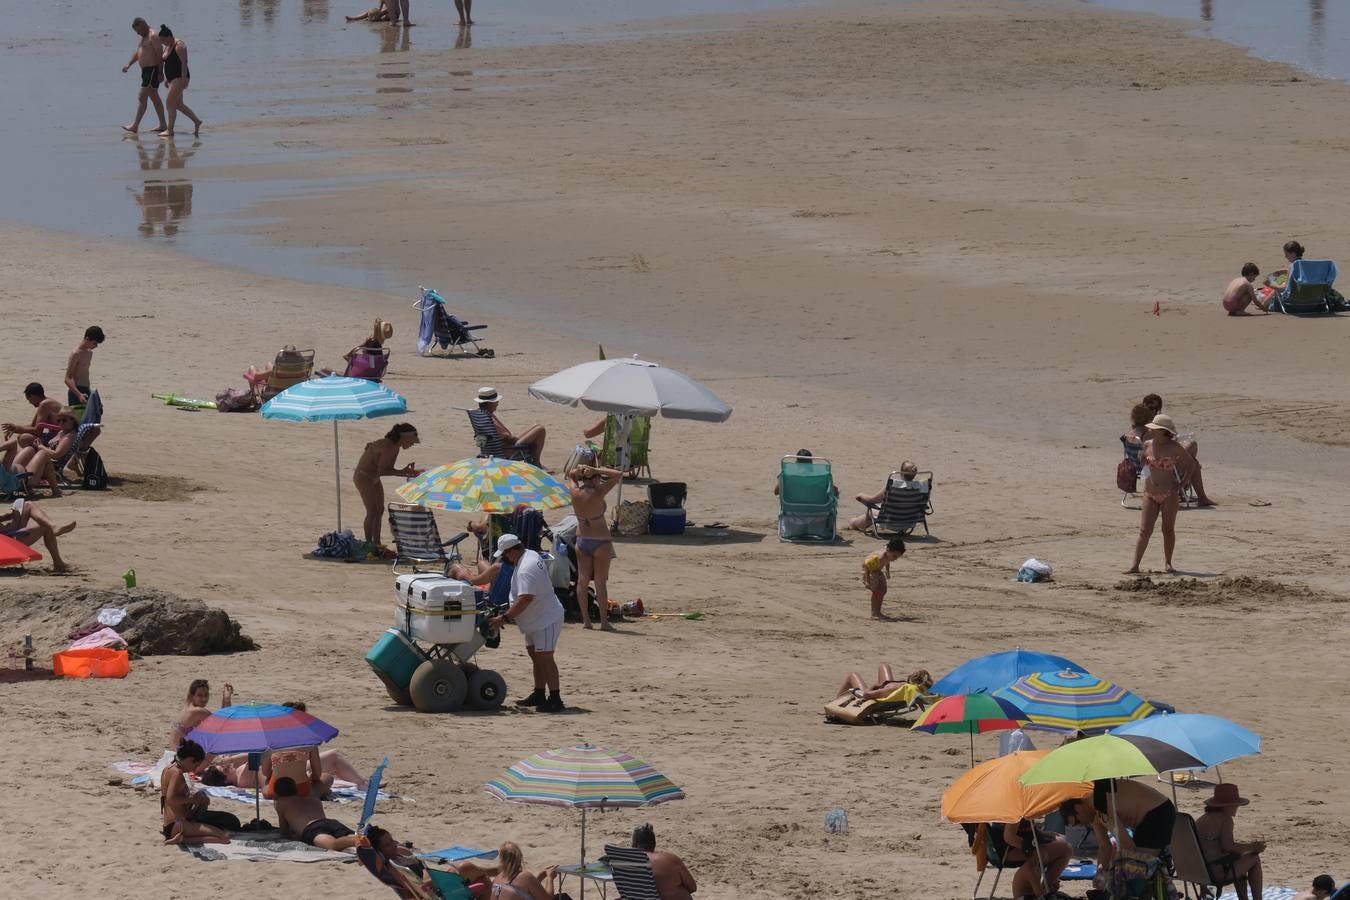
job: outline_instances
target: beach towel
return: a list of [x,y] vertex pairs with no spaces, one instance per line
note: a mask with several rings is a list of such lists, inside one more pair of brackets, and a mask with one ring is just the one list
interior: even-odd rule
[[[1300,892],[1296,889],[1287,887],[1265,887],[1259,900],[1288,900]],[[1237,896],[1234,891],[1230,890],[1220,896],[1219,900],[1237,900]]]
[[278,831],[257,833],[240,832],[231,834],[231,843],[181,846],[183,851],[202,861],[240,860],[259,861],[277,861],[307,863],[322,862],[350,863],[357,859],[353,853],[327,851],[301,842],[283,839]]
[[[256,802],[253,788],[242,788],[230,785],[220,786],[207,786],[193,780],[189,781],[194,792],[204,793],[211,797],[243,803],[252,806]],[[341,803],[363,802],[365,798],[365,791],[350,783],[338,781],[334,785],[330,795],[324,796],[324,802]],[[397,796],[381,790],[377,796],[377,800],[390,800]],[[261,797],[261,803],[272,803],[265,797]]]
[[126,642],[119,633],[111,628],[105,627],[73,642],[68,649],[74,650],[121,646],[125,648]]
[[499,855],[497,850],[481,850],[455,845],[444,849],[418,854],[418,858],[431,861],[452,862],[475,858],[492,859]]

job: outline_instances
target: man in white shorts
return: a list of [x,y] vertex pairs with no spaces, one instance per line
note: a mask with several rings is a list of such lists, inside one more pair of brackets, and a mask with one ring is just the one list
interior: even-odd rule
[[514,566],[510,589],[511,604],[505,614],[493,619],[492,624],[497,630],[507,621],[514,621],[525,638],[527,651],[533,666],[534,690],[529,696],[516,701],[517,706],[534,706],[541,712],[563,712],[565,707],[560,695],[560,681],[555,652],[564,619],[564,609],[554,590],[548,566],[539,553],[525,548],[518,537],[508,533],[499,538],[494,558]]

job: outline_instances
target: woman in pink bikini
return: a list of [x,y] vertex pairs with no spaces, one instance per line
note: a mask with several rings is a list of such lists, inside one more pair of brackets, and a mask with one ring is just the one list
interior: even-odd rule
[[1140,563],[1147,548],[1157,520],[1161,515],[1166,574],[1175,574],[1172,560],[1175,543],[1174,528],[1179,506],[1180,487],[1192,473],[1195,460],[1176,439],[1176,426],[1170,416],[1159,413],[1145,426],[1151,437],[1143,444],[1143,495],[1140,530],[1132,565],[1124,574],[1138,574]]
[[588,585],[593,579],[601,622],[601,631],[615,631],[609,620],[607,581],[611,562],[615,556],[612,539],[606,520],[606,495],[619,484],[623,474],[620,470],[595,466],[593,456],[572,467],[567,474],[573,509],[578,519],[576,545],[578,568],[577,592],[584,628],[592,629],[586,597]]

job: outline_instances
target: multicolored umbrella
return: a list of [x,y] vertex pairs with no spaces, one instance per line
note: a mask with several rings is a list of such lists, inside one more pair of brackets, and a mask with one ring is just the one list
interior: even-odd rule
[[1011,701],[981,693],[945,697],[930,706],[912,725],[912,729],[934,734],[939,733],[967,733],[970,738],[971,763],[974,767],[973,734],[1018,728],[1028,717]]
[[1084,668],[1064,657],[1018,648],[1013,650],[996,653],[973,659],[956,668],[933,685],[931,692],[945,696],[984,692],[989,693],[1007,687],[1020,677],[1041,672],[1065,670],[1069,671],[1086,672]]
[[1217,766],[1238,757],[1260,753],[1260,737],[1243,727],[1219,716],[1180,713],[1154,716],[1114,728],[1110,734],[1133,742],[1140,738],[1157,740],[1183,751],[1200,760],[1205,767]]
[[1137,738],[1130,740],[1108,734],[1074,741],[1053,750],[1024,773],[1019,780],[1025,785],[1094,781],[1100,779],[1128,778],[1143,775],[1153,775],[1173,769],[1204,767],[1200,760],[1176,748],[1150,738]]
[[341,420],[355,420],[403,414],[407,411],[406,399],[380,384],[364,379],[333,375],[298,383],[276,395],[261,407],[262,418],[298,422],[332,421],[334,432],[335,481],[337,490],[337,530],[341,532],[341,474],[337,422]]
[[1046,750],[1018,751],[983,762],[958,778],[942,795],[941,816],[955,823],[1010,822],[1037,817],[1055,808],[1064,800],[1086,797],[1092,793],[1092,785],[1086,782],[1027,785],[1020,782],[1020,777],[1052,751]]
[[246,752],[313,746],[326,742],[339,735],[338,729],[303,711],[276,704],[244,704],[221,708],[187,734],[187,738],[200,744],[207,753],[214,754]]
[[1028,727],[1048,731],[1096,733],[1155,714],[1157,710],[1144,700],[1114,683],[1100,679],[1088,673],[1067,670],[1056,672],[1044,672],[1020,677],[1010,685],[994,692],[994,696],[1009,700],[1025,712],[1030,723]]
[[581,863],[585,863],[586,810],[590,808],[639,807],[685,798],[684,792],[650,765],[624,752],[584,744],[570,748],[545,751],[517,762],[501,777],[488,782],[484,791],[500,799],[514,802],[582,808]]
[[509,514],[521,505],[536,509],[555,509],[570,505],[571,499],[567,486],[543,470],[526,462],[489,458],[471,458],[431,469],[396,489],[397,493],[406,501],[431,508]]

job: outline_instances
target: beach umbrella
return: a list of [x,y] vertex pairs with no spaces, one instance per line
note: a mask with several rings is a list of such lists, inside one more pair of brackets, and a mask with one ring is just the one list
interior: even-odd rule
[[333,375],[298,383],[276,395],[261,407],[262,418],[298,422],[333,421],[335,476],[337,499],[337,530],[341,532],[341,473],[337,422],[343,420],[355,420],[403,414],[408,410],[405,398],[380,384],[364,379]]
[[1212,715],[1180,713],[1153,716],[1113,728],[1109,734],[1133,742],[1142,739],[1152,739],[1174,747],[1198,759],[1205,768],[1215,766],[1242,756],[1260,753],[1260,737],[1249,730],[1226,719]]
[[1021,708],[1029,720],[1029,728],[1052,731],[1094,733],[1104,732],[1113,727],[1157,713],[1152,705],[1120,686],[1085,672],[1064,670],[1057,672],[1045,672],[1022,676],[1010,685],[994,692],[994,696],[1009,700]]
[[945,696],[983,692],[992,692],[1009,685],[1022,676],[1040,672],[1065,670],[1070,671],[1087,672],[1081,666],[1063,657],[1019,648],[1013,650],[996,653],[973,659],[959,666],[935,683],[931,692]]
[[1086,797],[1092,793],[1092,784],[1085,782],[1071,782],[1028,785],[1021,782],[1021,776],[1052,751],[1035,750],[1017,752],[985,761],[957,778],[942,796],[941,816],[954,823],[1011,822],[1038,817],[1055,808],[1065,800]]
[[43,559],[42,555],[26,545],[8,536],[0,535],[0,567],[14,566]]
[[431,469],[398,487],[396,491],[405,501],[430,508],[461,511],[476,511],[507,515],[521,505],[536,509],[554,509],[571,505],[570,492],[566,485],[542,469],[525,462],[493,458],[470,458]]
[[1128,778],[1143,775],[1155,775],[1168,770],[1204,766],[1199,759],[1177,748],[1151,738],[1136,737],[1133,741],[1106,734],[1071,742],[1053,750],[1024,773],[1019,780],[1025,785],[1092,781],[1103,779]]
[[580,808],[582,812],[581,863],[586,863],[585,839],[586,811],[591,808],[641,807],[684,798],[684,792],[650,765],[625,752],[584,744],[574,747],[545,751],[517,762],[500,777],[487,783],[484,791],[500,799],[520,803]]
[[987,694],[965,694],[945,697],[928,707],[912,726],[912,729],[929,733],[967,733],[970,740],[971,766],[975,765],[973,743],[973,734],[1018,728],[1028,718],[1013,702]]

